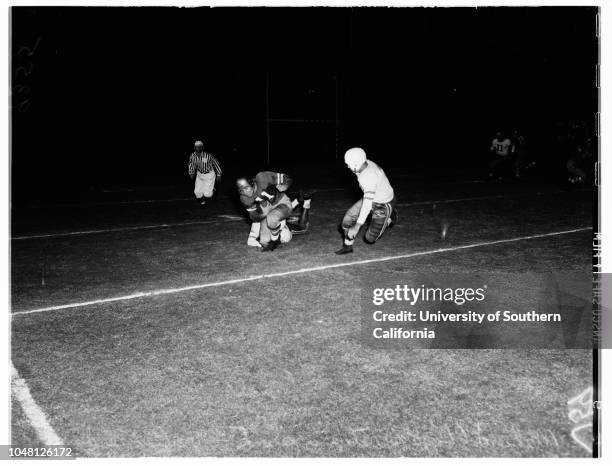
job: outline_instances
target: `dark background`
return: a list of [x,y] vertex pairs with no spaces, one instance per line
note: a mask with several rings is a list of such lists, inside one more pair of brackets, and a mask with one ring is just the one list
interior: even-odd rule
[[[317,178],[343,175],[342,155],[348,147],[360,145],[389,172],[400,170],[423,179],[466,176],[478,170],[497,128],[522,130],[534,151],[552,167],[556,162],[555,133],[570,121],[582,120],[591,128],[597,106],[595,68],[597,61],[596,8],[579,7],[467,8],[183,8],[16,7],[12,10],[12,202],[40,197],[85,196],[108,188],[190,185],[185,166],[195,138],[219,157],[228,178],[240,172],[254,173],[267,167],[266,84],[268,79],[271,118],[329,120],[315,123],[276,122],[270,125],[270,167],[302,175],[314,184]],[[339,122],[336,141],[336,104]]]

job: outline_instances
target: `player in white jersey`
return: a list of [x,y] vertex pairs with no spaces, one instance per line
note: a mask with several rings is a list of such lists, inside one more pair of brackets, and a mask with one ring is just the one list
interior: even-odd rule
[[367,159],[364,150],[360,148],[351,148],[345,154],[345,162],[348,167],[355,175],[364,194],[362,198],[349,208],[342,221],[342,228],[344,232],[344,239],[342,248],[335,254],[345,254],[353,252],[353,246],[355,238],[371,213],[371,220],[364,237],[366,242],[372,244],[381,238],[386,229],[397,221],[396,203],[393,189],[390,184],[388,179],[383,170],[374,162]]
[[512,141],[504,135],[503,131],[499,131],[496,136],[492,141],[489,151],[494,153],[494,159],[490,162],[489,177],[492,178],[497,177],[501,178],[509,169],[512,159],[511,155],[514,151]]
[[490,150],[495,152],[496,155],[500,157],[506,157],[510,155],[512,148],[512,141],[507,137],[506,137],[504,133],[500,131],[496,135],[492,142]]

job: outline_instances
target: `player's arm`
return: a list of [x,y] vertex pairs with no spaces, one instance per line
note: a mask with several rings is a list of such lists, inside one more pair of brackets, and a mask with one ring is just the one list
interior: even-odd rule
[[222,170],[218,161],[215,156],[211,154],[210,156],[210,160],[213,167],[213,169],[217,178],[220,179],[222,175]]
[[276,183],[275,183],[278,190],[278,191],[282,192],[286,192],[290,187],[293,181],[291,177],[289,175],[282,173],[277,173],[275,174],[276,178]]
[[357,220],[357,224],[362,225],[364,224],[368,216],[372,209],[374,194],[374,190],[368,191],[364,193],[364,195],[361,209]]
[[281,192],[284,192],[291,186],[293,179],[284,173],[269,171],[258,172],[255,177],[255,181],[258,187],[260,187],[262,190],[267,188],[268,186],[273,185]]
[[241,195],[240,200],[245,208],[250,219],[255,222],[262,220],[265,216],[263,211],[263,207],[262,202],[257,202],[254,198]]
[[261,193],[259,197],[260,201],[267,201],[273,204],[281,197],[281,193],[275,184],[271,184],[264,189]]
[[364,192],[361,209],[355,225],[348,230],[347,234],[350,240],[355,237],[365,222],[372,209],[374,196],[376,188],[376,180],[375,175],[361,181],[361,186]]
[[347,235],[348,239],[354,239],[365,222],[372,208],[373,202],[374,190],[370,191],[366,191],[363,198],[362,203],[361,209],[357,220],[354,226],[353,226],[347,230]]
[[188,173],[191,178],[194,178],[195,174],[196,161],[193,155],[191,155],[189,159],[188,166]]
[[255,222],[259,222],[265,218],[265,215],[263,211],[261,203],[255,203],[250,207],[246,209],[248,214],[251,221]]
[[370,172],[367,177],[366,177],[360,181],[361,186],[364,193],[362,205],[357,221],[357,224],[363,225],[372,209],[373,201],[378,181],[377,175],[373,172]]
[[247,245],[253,247],[262,247],[258,240],[260,232],[260,228],[261,226],[260,222],[252,222],[251,227],[247,241]]
[[[255,201],[257,202],[268,201],[275,195],[278,190],[276,188],[276,176],[275,172],[267,171],[257,173],[255,177],[256,193]],[[272,189],[268,188],[272,187]],[[269,193],[266,195],[265,193]]]
[[[256,202],[252,202],[245,206],[247,213],[249,216],[250,220],[257,222],[261,220],[262,213],[260,204]],[[241,195],[241,201],[243,200]],[[244,201],[243,204],[245,204]]]

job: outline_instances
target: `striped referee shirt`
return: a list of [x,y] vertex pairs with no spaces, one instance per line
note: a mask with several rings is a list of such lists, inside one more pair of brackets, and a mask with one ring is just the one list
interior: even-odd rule
[[207,173],[214,170],[217,177],[221,176],[222,172],[220,165],[216,158],[211,154],[207,152],[203,151],[202,153],[193,152],[190,156],[189,161],[188,168],[190,176],[195,174],[196,172]]

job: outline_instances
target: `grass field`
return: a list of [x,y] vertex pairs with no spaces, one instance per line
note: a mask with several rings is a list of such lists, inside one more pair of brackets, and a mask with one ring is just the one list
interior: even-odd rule
[[[570,436],[572,425],[567,416],[567,401],[592,384],[592,356],[590,350],[386,350],[369,348],[360,342],[360,277],[380,270],[399,276],[407,272],[485,274],[559,271],[589,274],[591,267],[592,192],[508,185],[486,186],[479,184],[413,185],[395,182],[401,221],[373,247],[357,241],[354,255],[337,256],[332,253],[342,244],[336,228],[344,211],[359,194],[346,189],[323,189],[314,195],[310,231],[270,254],[246,247],[248,225],[242,220],[222,215],[241,215],[231,198],[222,198],[205,210],[186,200],[41,208],[13,213],[11,256],[12,361],[56,434],[86,456],[590,456]],[[33,446],[41,442],[18,402],[13,400],[12,443]],[[440,238],[440,224],[450,223],[447,239]]]

